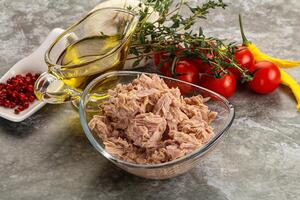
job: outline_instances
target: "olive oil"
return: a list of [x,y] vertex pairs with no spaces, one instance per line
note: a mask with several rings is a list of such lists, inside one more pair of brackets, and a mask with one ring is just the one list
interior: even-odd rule
[[[56,104],[63,103],[69,101],[77,101],[80,99],[83,89],[96,77],[108,71],[121,70],[124,65],[132,35],[138,24],[139,20],[139,16],[134,13],[124,9],[118,8],[105,8],[95,10],[89,13],[83,18],[60,34],[45,53],[45,61],[48,66],[48,71],[42,74],[38,79],[35,84],[34,90],[36,95],[39,99],[49,103]],[[91,94],[99,99],[103,97],[105,89],[112,86],[107,84],[102,85],[100,84],[96,91]]]
[[108,36],[102,35],[97,36],[86,37],[69,46],[62,52],[57,61],[57,64],[62,67],[59,69],[59,73],[54,69],[50,71],[65,84],[70,87],[76,89],[81,90],[93,79],[100,74],[107,71],[113,70],[117,70],[121,69],[124,64],[127,50],[128,46],[120,47],[122,40],[121,35]]

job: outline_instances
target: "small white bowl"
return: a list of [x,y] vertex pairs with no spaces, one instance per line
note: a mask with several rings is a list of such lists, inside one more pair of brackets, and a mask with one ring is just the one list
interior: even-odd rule
[[[9,78],[20,74],[24,75],[29,72],[34,73],[42,73],[47,71],[47,65],[44,60],[44,56],[46,51],[54,41],[64,30],[59,28],[54,28],[49,34],[46,38],[44,42],[30,55],[19,61],[13,66],[4,74],[0,80],[0,83],[5,83]],[[37,101],[37,100],[30,104],[29,108],[17,114],[14,113],[14,109],[5,108],[0,105],[0,116],[8,120],[15,122],[20,122],[32,115],[46,104],[45,102]]]

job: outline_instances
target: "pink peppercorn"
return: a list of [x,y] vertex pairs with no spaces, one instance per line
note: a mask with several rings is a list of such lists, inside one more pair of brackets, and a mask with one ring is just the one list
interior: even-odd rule
[[17,114],[24,110],[28,108],[30,103],[34,102],[36,98],[34,94],[34,84],[36,80],[39,76],[39,74],[37,74],[27,73],[25,76],[21,75],[16,75],[16,76],[9,79],[8,79],[6,83],[0,83],[0,106],[2,106],[8,108],[14,109],[14,112]]

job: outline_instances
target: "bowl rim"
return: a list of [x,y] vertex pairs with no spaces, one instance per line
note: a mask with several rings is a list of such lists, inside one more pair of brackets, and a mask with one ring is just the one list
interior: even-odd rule
[[164,76],[156,74],[161,78],[170,80],[190,85],[197,88],[205,91],[218,97],[226,106],[229,111],[229,116],[227,119],[220,132],[212,138],[209,142],[205,144],[197,150],[190,153],[182,157],[168,162],[156,164],[137,164],[128,162],[117,158],[108,153],[97,141],[90,130],[88,126],[88,122],[86,121],[85,112],[84,108],[85,98],[88,94],[89,90],[99,81],[111,76],[122,75],[122,76],[131,75],[140,75],[144,74],[149,75],[156,73],[141,72],[137,71],[113,71],[101,75],[96,78],[87,85],[82,94],[80,99],[79,108],[80,122],[86,136],[90,142],[99,153],[112,162],[118,165],[121,164],[133,168],[144,168],[151,169],[165,167],[175,165],[197,157],[201,156],[205,153],[219,141],[225,134],[232,124],[235,116],[235,110],[233,105],[224,97],[210,90],[197,85],[169,77]]

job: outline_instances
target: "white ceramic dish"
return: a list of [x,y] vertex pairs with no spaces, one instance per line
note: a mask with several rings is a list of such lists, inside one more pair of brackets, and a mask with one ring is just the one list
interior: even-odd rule
[[[5,83],[9,78],[14,76],[18,74],[25,74],[29,72],[36,73],[42,73],[47,71],[47,66],[44,60],[44,55],[46,51],[49,47],[54,41],[64,30],[59,28],[54,28],[49,34],[44,41],[32,54],[18,62],[13,66],[4,74],[0,80],[0,83]],[[0,116],[6,119],[14,122],[18,122],[22,121],[30,116],[43,107],[46,103],[39,101],[35,101],[34,103],[30,104],[29,108],[17,114],[14,113],[14,109],[10,109],[2,107],[0,107]]]

